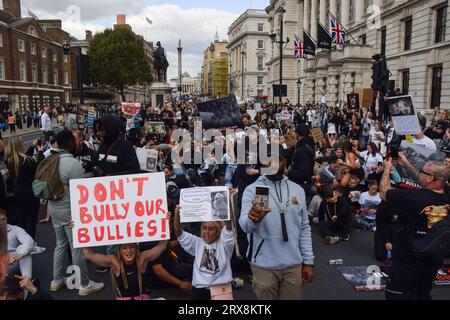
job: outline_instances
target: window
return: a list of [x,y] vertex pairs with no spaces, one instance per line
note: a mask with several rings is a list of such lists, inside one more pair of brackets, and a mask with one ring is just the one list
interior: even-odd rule
[[47,56],[47,48],[43,47],[41,49],[41,56],[42,58],[46,58]]
[[32,43],[31,42],[30,49],[32,55],[36,55],[36,44]]
[[366,35],[362,35],[361,37],[360,35],[360,44],[362,45],[366,45],[367,43],[367,39]]
[[264,23],[258,23],[258,31],[260,32],[264,31]]
[[405,35],[404,50],[407,51],[411,49],[412,31],[412,19],[409,19],[405,21]]
[[432,94],[431,102],[431,106],[432,108],[436,107],[440,107],[441,99],[441,94],[442,74],[442,70],[443,70],[442,66],[438,66],[440,67],[434,67],[432,71],[432,91],[431,96]]
[[66,70],[64,70],[64,84],[67,85],[69,84],[69,72]]
[[402,94],[404,95],[408,95],[409,93],[409,87],[410,75],[410,71],[408,70],[404,70],[402,73]]
[[263,69],[263,63],[264,65],[263,61],[263,57],[258,57],[258,61],[257,59],[258,64],[258,68],[259,70]]
[[437,10],[436,33],[435,43],[445,42],[446,29],[447,11],[448,6],[441,8]]
[[264,40],[258,40],[258,44],[257,48],[260,49],[264,49]]
[[57,52],[53,52],[53,61],[56,62],[58,61],[58,56]]
[[24,62],[20,62],[19,65],[19,81],[25,82],[26,80],[26,63]]
[[53,84],[55,85],[59,85],[58,76],[58,71],[54,71],[53,74]]
[[0,58],[0,80],[5,80],[5,66],[4,59],[2,58]]
[[45,67],[43,67],[42,70],[42,83],[47,84],[48,84],[48,69]]
[[38,69],[37,65],[32,65],[32,81],[33,83],[37,83],[38,81]]
[[257,79],[257,83],[258,85],[262,85],[263,83],[263,76],[258,76]]
[[0,32],[0,47],[3,47],[3,36]]
[[257,96],[261,97],[262,96],[264,95],[264,90],[260,89],[258,89],[257,92]]
[[19,39],[18,42],[18,50],[21,52],[25,52],[25,44],[24,40]]
[[36,29],[32,26],[31,25],[28,29],[28,32],[27,33],[32,36],[36,36],[35,37],[37,36]]
[[385,28],[384,27],[381,31],[381,54],[385,56],[386,56],[386,45],[387,29]]

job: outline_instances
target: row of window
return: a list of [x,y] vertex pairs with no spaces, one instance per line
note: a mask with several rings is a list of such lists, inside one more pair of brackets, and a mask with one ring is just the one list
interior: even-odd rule
[[[23,82],[27,82],[27,67],[26,62],[19,62],[19,81]],[[31,65],[31,82],[38,83],[38,65]],[[5,64],[3,59],[0,59],[0,80],[6,80]],[[48,84],[48,67],[42,67],[42,84]],[[58,71],[53,71],[53,85],[59,85]],[[66,70],[64,70],[64,84],[67,85],[69,84],[69,72]]]
[[[18,51],[21,52],[25,53],[26,52],[26,48],[25,41],[21,39],[18,39]],[[37,45],[34,43],[30,43],[30,53],[33,55],[37,55]],[[40,53],[42,58],[47,58],[47,48],[45,47],[41,47],[41,49]],[[57,52],[53,52],[53,61],[56,62],[58,61],[58,54]],[[3,36],[0,32],[0,47],[3,47]],[[64,54],[64,62],[67,63],[68,61],[68,56]]]
[[[442,76],[443,66],[437,66],[432,68],[432,76],[431,99],[431,108],[439,107],[441,103],[442,85]],[[407,95],[409,94],[410,78],[410,69],[401,71],[402,77],[402,94]]]
[[[447,6],[436,9],[436,15],[435,36],[434,43],[440,43],[446,40],[447,17],[448,7]],[[413,27],[413,18],[409,17],[403,21],[404,33],[404,44],[403,48],[406,52],[412,49]],[[381,37],[381,53],[385,55],[386,53],[386,42],[387,32],[386,28],[383,27]]]

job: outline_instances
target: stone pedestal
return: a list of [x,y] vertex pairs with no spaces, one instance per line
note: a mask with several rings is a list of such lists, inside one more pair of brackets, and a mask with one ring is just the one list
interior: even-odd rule
[[171,94],[172,90],[169,84],[168,83],[160,82],[154,82],[151,86],[150,88],[151,102],[152,107],[156,107],[161,108],[164,106],[166,100],[171,98]]

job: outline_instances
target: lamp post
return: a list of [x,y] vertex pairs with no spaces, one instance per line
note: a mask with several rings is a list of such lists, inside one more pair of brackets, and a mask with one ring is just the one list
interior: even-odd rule
[[242,70],[241,71],[242,77],[241,92],[242,96],[242,100],[244,100],[244,56],[246,56],[246,53],[243,49],[241,52],[241,66]]
[[297,101],[297,105],[300,105],[300,95],[301,85],[302,83],[300,78],[299,77],[296,83],[297,83],[297,95],[298,93],[297,99],[298,97]]
[[279,14],[280,20],[280,37],[279,41],[276,41],[276,33],[272,33],[268,36],[270,37],[272,42],[277,44],[278,42],[279,46],[280,66],[279,93],[279,102],[281,105],[282,101],[282,96],[283,74],[283,45],[286,44],[286,45],[291,41],[288,37],[285,42],[284,39],[284,23],[283,21],[286,11],[282,6],[278,9],[277,13]]
[[[80,105],[84,104],[84,94],[82,76],[82,70],[81,65],[82,59],[81,55],[82,55],[81,47],[79,52],[75,52],[77,64],[77,73],[79,93],[79,103],[77,106],[76,117],[76,121],[78,124],[78,119],[79,109]],[[64,43],[63,48],[64,55],[69,55],[71,50],[70,44],[65,44]]]

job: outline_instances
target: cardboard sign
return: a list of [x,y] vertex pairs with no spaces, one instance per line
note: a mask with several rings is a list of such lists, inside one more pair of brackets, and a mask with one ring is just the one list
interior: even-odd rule
[[139,113],[141,108],[141,104],[139,103],[122,103],[121,105],[122,111],[125,115],[134,116],[135,116]]
[[316,144],[318,143],[322,144],[322,142],[324,138],[323,132],[322,132],[321,128],[317,128],[319,127],[315,128],[312,128],[311,130],[313,139]]
[[180,198],[181,210],[180,217],[182,223],[192,222],[213,221],[226,221],[230,220],[229,189],[225,187],[206,187],[204,188],[190,188],[181,190]]
[[401,96],[399,97],[393,97],[388,99],[388,105],[391,117],[394,125],[395,131],[398,135],[417,134],[421,133],[421,129],[417,114],[414,105],[413,101],[411,96]]
[[70,180],[70,194],[72,221],[74,222],[73,239],[75,248],[90,247],[162,240],[170,238],[169,222],[166,218],[167,210],[166,186],[164,173],[150,173],[144,174]]

